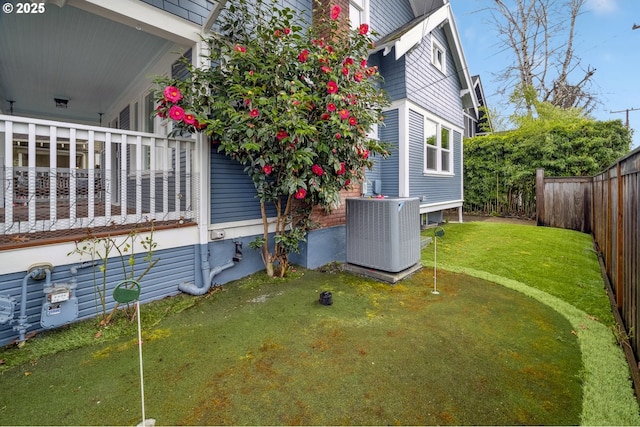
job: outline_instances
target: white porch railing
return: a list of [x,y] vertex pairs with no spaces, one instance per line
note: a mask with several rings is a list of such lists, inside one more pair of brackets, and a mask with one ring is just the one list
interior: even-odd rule
[[195,158],[195,141],[191,139],[173,138],[153,134],[4,115],[0,116],[0,230],[4,235],[139,223],[148,221],[197,220],[196,194],[198,173]]

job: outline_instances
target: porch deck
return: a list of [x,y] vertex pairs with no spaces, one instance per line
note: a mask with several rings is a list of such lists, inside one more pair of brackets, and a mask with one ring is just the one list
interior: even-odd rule
[[[96,236],[126,234],[132,231],[148,231],[151,227],[151,221],[147,220],[143,222],[133,223],[119,223],[114,220],[110,224],[101,225],[97,223],[87,223],[81,228],[69,228],[54,230],[46,230],[12,234],[0,234],[0,251],[30,247],[40,245],[82,240],[90,236]],[[153,221],[153,230],[193,226],[197,224],[193,219],[185,218],[161,221]],[[23,224],[28,224],[29,218],[29,210],[27,205],[15,206],[13,210],[14,220],[19,228],[24,228]],[[36,219],[43,222],[50,214],[50,206],[48,202],[40,201],[36,203]],[[68,221],[70,217],[69,201],[62,201],[57,203],[58,218],[63,221]],[[89,207],[86,202],[76,205],[76,215],[80,218],[88,218]],[[104,204],[96,204],[93,209],[96,216],[103,217],[105,212]],[[5,223],[5,209],[0,207],[0,221]],[[112,211],[120,210],[120,206],[112,205]],[[134,209],[128,209],[128,215],[135,214]]]
[[[125,235],[133,231],[144,232],[151,230],[151,223],[146,224],[132,224],[114,225],[92,228],[49,231],[10,235],[0,235],[0,252],[8,250],[12,250],[50,244],[79,241],[89,237],[101,237],[108,236]],[[156,231],[177,228],[196,226],[197,222],[191,221],[173,220],[175,221],[162,221],[153,223],[153,230]]]
[[[29,218],[29,208],[27,204],[19,204],[14,204],[13,211],[13,221],[17,223],[28,222]],[[49,201],[41,200],[36,201],[35,217],[37,221],[48,219],[50,214],[50,205]],[[71,218],[70,209],[71,206],[69,201],[62,200],[57,202],[56,210],[58,215],[58,219],[62,220]],[[77,217],[88,217],[89,213],[89,207],[87,201],[76,202],[75,208]],[[105,216],[105,208],[104,203],[94,204],[93,212],[97,216]],[[0,221],[5,223],[5,209],[0,207]],[[128,208],[127,213],[135,214],[135,210]],[[114,212],[120,207],[112,204],[112,209]]]
[[0,116],[0,250],[40,244],[50,240],[61,241],[77,240],[95,232],[124,232],[141,227],[148,227],[152,221],[155,226],[172,226],[197,223],[197,199],[194,195],[198,184],[199,173],[195,160],[195,139],[171,138],[160,135],[12,116]]

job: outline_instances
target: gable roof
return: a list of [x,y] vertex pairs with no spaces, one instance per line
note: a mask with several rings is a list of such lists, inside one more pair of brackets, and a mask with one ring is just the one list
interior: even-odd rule
[[425,36],[441,26],[449,42],[449,46],[455,65],[456,71],[461,83],[461,94],[464,108],[478,110],[478,102],[473,93],[473,82],[470,75],[453,15],[449,0],[434,1],[430,3],[434,7],[428,9],[426,0],[410,0],[414,15],[423,10],[416,18],[394,31],[384,36],[376,42],[376,46],[372,53],[382,51],[385,56],[394,51],[396,61],[416,46],[421,43]]
[[418,17],[427,14],[432,11],[441,8],[445,4],[449,2],[449,0],[409,0],[410,5],[415,16]]
[[[486,107],[484,91],[480,76],[476,75],[472,76],[473,86],[476,97],[479,107]],[[479,110],[478,120],[476,124],[477,130],[476,134],[485,134],[486,132],[480,130],[480,125],[487,124],[490,132],[493,132],[493,126],[489,116],[484,110]]]

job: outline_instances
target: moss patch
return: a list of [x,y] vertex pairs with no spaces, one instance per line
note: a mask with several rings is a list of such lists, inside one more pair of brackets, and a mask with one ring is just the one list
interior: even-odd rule
[[[163,425],[211,425],[216,424],[261,425],[304,424],[308,425],[381,424],[424,425],[447,424],[579,424],[582,407],[582,361],[577,339],[565,317],[529,296],[483,280],[443,271],[438,277],[439,296],[431,293],[433,277],[426,268],[395,287],[344,273],[299,270],[298,276],[287,280],[265,280],[262,274],[229,285],[145,331],[156,339],[144,341],[146,413]],[[128,339],[62,353],[2,373],[3,389],[13,391],[0,405],[0,416],[5,424],[130,424],[140,422],[137,347]],[[334,303],[331,307],[317,304],[320,291],[331,290]],[[51,405],[51,395],[56,396],[56,405]]]

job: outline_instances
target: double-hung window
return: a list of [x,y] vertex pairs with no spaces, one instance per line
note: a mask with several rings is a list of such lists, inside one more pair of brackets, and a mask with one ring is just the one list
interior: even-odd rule
[[426,119],[425,124],[424,172],[425,173],[439,173],[448,174],[452,173],[452,157],[451,152],[452,140],[452,130],[432,120]]

